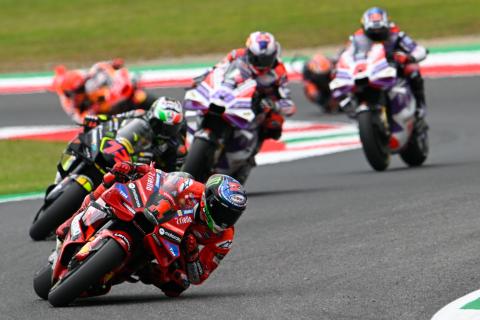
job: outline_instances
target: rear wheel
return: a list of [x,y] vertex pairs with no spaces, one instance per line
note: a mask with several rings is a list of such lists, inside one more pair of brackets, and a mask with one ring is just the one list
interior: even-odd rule
[[31,226],[29,231],[30,237],[34,240],[43,240],[52,233],[79,208],[88,192],[76,182],[72,180],[65,188],[61,195],[42,211]]
[[191,146],[189,150],[184,164],[181,170],[192,175],[195,180],[203,182],[207,179],[209,174],[212,169],[213,163],[212,165],[213,153],[216,151],[212,143],[206,140],[202,139],[194,139]]
[[426,129],[422,132],[414,131],[405,149],[400,152],[400,157],[408,166],[412,167],[419,166],[423,164],[427,158],[429,152],[428,135]]
[[374,123],[373,117],[376,116],[370,112],[362,112],[358,114],[359,132],[363,150],[366,157],[370,165],[377,171],[384,171],[388,166],[390,162],[390,155],[387,143],[382,141],[382,134],[379,129]]
[[52,265],[48,264],[36,273],[33,283],[34,290],[39,297],[45,300],[49,299],[48,298],[48,294],[52,286]]
[[55,307],[59,307],[66,306],[80,296],[84,292],[94,285],[109,272],[113,270],[121,264],[125,255],[124,251],[118,243],[113,239],[108,239],[98,251],[94,252],[82,263],[75,269],[74,269],[57,285],[53,287],[48,295],[48,301]]

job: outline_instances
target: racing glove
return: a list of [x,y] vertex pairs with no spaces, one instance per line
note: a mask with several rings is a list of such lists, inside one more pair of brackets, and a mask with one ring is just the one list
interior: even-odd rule
[[410,57],[406,54],[402,52],[395,52],[393,55],[393,60],[397,63],[402,66],[410,62],[411,61]]
[[87,127],[88,128],[93,128],[100,124],[102,122],[104,122],[109,120],[112,118],[108,115],[102,114],[97,116],[95,115],[86,115],[83,122],[83,126]]
[[199,251],[197,242],[195,237],[191,233],[184,239],[183,246],[184,257],[185,261],[187,274],[189,282],[194,284],[198,284],[202,282],[202,277],[204,274],[204,268],[201,263],[199,257]]
[[263,136],[266,140],[266,138],[271,138],[275,140],[278,140],[281,136],[282,132],[282,128],[284,120],[283,116],[276,112],[270,112],[268,113],[266,118],[263,124]]
[[96,127],[99,123],[100,122],[97,116],[93,115],[86,115],[83,121],[83,126],[87,128],[92,128]]
[[150,166],[146,164],[142,164],[136,165],[131,162],[123,161],[121,162],[117,162],[113,167],[110,172],[104,175],[103,181],[106,186],[109,186],[116,182],[124,183],[132,179],[131,178],[130,175],[136,173],[140,176],[142,176],[150,170]]

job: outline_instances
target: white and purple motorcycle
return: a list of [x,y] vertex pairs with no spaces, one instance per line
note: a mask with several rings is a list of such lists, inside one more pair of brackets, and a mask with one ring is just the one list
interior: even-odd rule
[[383,44],[368,43],[363,47],[353,45],[342,54],[337,64],[337,72],[330,85],[334,98],[341,99],[340,105],[348,112],[349,111],[358,122],[360,138],[364,153],[370,165],[377,171],[384,171],[390,163],[390,155],[397,153],[408,166],[421,166],[427,158],[429,148],[427,131],[415,128],[415,99],[407,82],[404,78],[398,76],[396,65],[389,64]]
[[256,93],[256,81],[250,78],[244,79],[243,67],[238,61],[228,65],[218,66],[208,73],[200,83],[185,93],[184,109],[188,112],[194,112],[197,118],[197,127],[193,130],[194,137],[185,160],[182,170],[193,175],[196,180],[204,181],[213,173],[221,173],[229,175],[244,183],[249,174],[250,170],[253,166],[250,162],[254,161],[254,157],[261,145],[260,128],[270,107]]

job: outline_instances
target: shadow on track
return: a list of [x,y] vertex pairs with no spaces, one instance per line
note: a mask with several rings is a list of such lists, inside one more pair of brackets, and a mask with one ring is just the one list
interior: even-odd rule
[[114,305],[129,305],[157,303],[176,303],[189,300],[196,300],[194,301],[206,300],[214,298],[217,299],[242,297],[253,294],[249,291],[235,291],[207,292],[201,293],[195,292],[189,293],[187,290],[184,294],[177,298],[170,298],[165,296],[159,289],[157,293],[122,295],[108,294],[104,296],[100,296],[81,299],[75,301],[69,308],[83,308]]
[[345,190],[346,187],[335,187],[330,186],[330,187],[307,188],[299,188],[284,190],[271,190],[255,191],[249,192],[247,189],[247,196],[250,198],[268,196],[282,196],[288,194],[288,195],[297,194],[313,193],[322,192],[328,192],[341,190]]
[[355,174],[360,175],[383,174],[387,174],[390,172],[400,172],[404,171],[407,172],[411,171],[430,170],[447,168],[452,167],[457,167],[468,166],[474,163],[466,162],[452,162],[450,163],[434,163],[432,164],[428,163],[421,166],[416,167],[412,167],[404,166],[388,168],[384,171],[380,172],[374,171],[373,169],[364,171],[346,171],[339,173],[335,173],[335,175],[348,175]]

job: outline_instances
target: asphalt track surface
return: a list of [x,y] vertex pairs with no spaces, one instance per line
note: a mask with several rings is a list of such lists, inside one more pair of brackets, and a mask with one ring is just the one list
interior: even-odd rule
[[[479,78],[453,78],[447,79],[427,80],[431,145],[431,154],[424,167],[409,170],[396,156],[389,170],[383,173],[372,172],[360,150],[256,168],[248,181],[249,209],[239,221],[232,251],[219,268],[204,285],[190,288],[180,299],[167,299],[156,288],[138,284],[118,285],[106,296],[80,300],[73,307],[55,309],[35,295],[31,286],[34,271],[45,262],[54,242],[32,243],[27,234],[34,211],[41,205],[39,200],[0,204],[0,301],[0,319],[157,319],[351,319],[429,319],[440,308],[449,302],[480,287],[480,136]],[[44,95],[0,96],[0,125],[64,124],[68,119],[61,113],[54,96]],[[298,87],[294,87],[295,98],[301,107],[295,119],[321,119],[319,111],[305,102]],[[179,96],[181,90],[167,92]],[[323,119],[345,119],[340,116]]]

